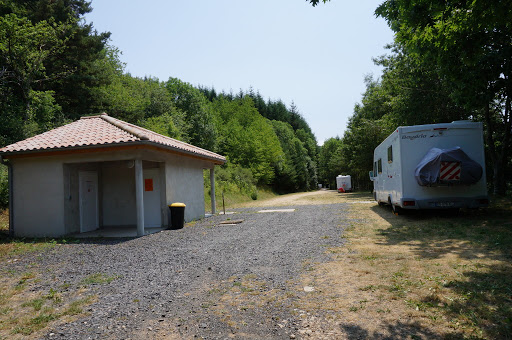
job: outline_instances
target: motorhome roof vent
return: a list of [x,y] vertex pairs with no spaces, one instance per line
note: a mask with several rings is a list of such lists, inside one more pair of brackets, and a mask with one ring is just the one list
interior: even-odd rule
[[469,123],[472,121],[468,120],[455,120],[457,121],[453,121],[450,123],[455,124]]

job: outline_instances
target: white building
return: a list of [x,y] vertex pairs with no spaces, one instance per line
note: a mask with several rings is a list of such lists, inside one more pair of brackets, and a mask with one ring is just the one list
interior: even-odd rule
[[[133,227],[139,236],[144,235],[145,228],[169,226],[168,203],[181,202],[186,204],[185,221],[205,217],[203,169],[210,169],[210,179],[214,189],[214,166],[226,163],[226,159],[220,155],[113,118],[103,113],[99,116],[85,117],[77,121],[0,149],[0,160],[9,166],[10,204],[10,232],[16,236],[39,237],[55,237],[111,227]],[[215,212],[215,193],[212,189],[212,211]]]

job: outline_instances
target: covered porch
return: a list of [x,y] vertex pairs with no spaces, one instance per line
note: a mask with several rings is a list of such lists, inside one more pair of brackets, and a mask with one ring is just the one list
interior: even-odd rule
[[[64,178],[65,200],[64,205],[66,232],[76,237],[130,237],[141,236],[163,230],[170,226],[170,214],[168,206],[177,195],[167,194],[177,187],[167,179],[166,171],[173,171],[166,168],[166,162],[139,158],[128,160],[105,161],[64,164]],[[215,188],[214,167],[209,169],[212,188]],[[215,189],[211,191],[212,199],[212,209],[215,214]]]
[[117,228],[119,231],[131,229],[139,236],[145,235],[145,228],[163,228],[168,226],[168,221],[166,207],[166,192],[165,163],[138,158],[130,160],[107,161],[78,163],[64,163],[64,181],[65,197],[64,208],[67,233],[85,233],[107,229]]

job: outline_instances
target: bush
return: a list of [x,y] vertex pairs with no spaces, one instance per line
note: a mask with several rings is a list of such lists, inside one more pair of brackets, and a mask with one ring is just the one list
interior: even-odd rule
[[[235,204],[241,202],[258,199],[258,190],[256,184],[256,180],[253,175],[251,170],[228,162],[225,166],[215,168],[215,181],[217,204],[222,204],[222,195],[225,194],[225,201],[227,205]],[[203,175],[204,177],[205,191],[205,202],[206,206],[209,206],[211,193],[209,171],[205,171]]]
[[0,165],[0,209],[5,209],[8,207],[9,203],[9,196],[8,177],[8,171],[6,166],[2,165]]
[[222,167],[216,169],[216,186],[221,192],[223,191],[227,193],[233,192],[237,192],[249,195],[256,191],[256,181],[254,178],[250,169],[244,168],[239,165],[234,165],[229,162],[226,166]]

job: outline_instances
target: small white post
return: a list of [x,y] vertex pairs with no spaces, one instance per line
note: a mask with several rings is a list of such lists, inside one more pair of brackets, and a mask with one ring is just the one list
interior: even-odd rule
[[143,176],[142,159],[135,159],[135,176],[136,198],[136,204],[137,226],[137,236],[144,236],[144,213],[143,190]]
[[215,214],[216,212],[215,190],[215,182],[214,171],[214,167],[210,169],[210,173],[211,195],[211,204],[212,214]]

